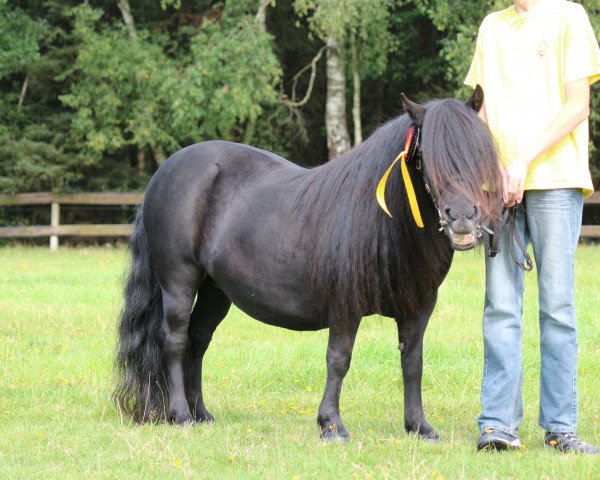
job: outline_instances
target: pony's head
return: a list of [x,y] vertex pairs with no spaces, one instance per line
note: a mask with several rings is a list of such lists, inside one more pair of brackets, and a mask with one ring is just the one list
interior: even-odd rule
[[403,106],[413,123],[421,129],[421,140],[417,154],[421,157],[422,171],[426,185],[438,210],[441,227],[450,240],[452,248],[456,250],[467,250],[475,247],[482,233],[481,228],[499,217],[502,209],[500,182],[501,176],[495,144],[488,128],[478,115],[483,103],[483,91],[478,85],[471,97],[464,103],[454,99],[436,100],[420,105],[411,101],[402,94]]

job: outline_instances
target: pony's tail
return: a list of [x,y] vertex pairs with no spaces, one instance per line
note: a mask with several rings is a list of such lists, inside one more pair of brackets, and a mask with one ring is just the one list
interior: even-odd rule
[[118,380],[114,395],[119,411],[133,417],[134,421],[141,423],[165,418],[168,401],[168,386],[160,331],[163,311],[162,292],[151,259],[146,234],[143,223],[143,208],[139,208],[133,226],[133,232],[129,242],[131,257],[131,267],[124,291],[125,302],[121,312],[118,324],[118,339],[116,361]]

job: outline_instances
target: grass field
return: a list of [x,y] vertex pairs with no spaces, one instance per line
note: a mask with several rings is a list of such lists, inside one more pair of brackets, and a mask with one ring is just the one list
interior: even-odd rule
[[[539,360],[535,273],[529,273],[524,324],[525,378],[525,419],[520,433],[526,447],[517,452],[480,454],[475,451],[480,377],[482,366],[481,316],[483,288],[483,259],[481,252],[457,254],[425,337],[423,393],[427,418],[442,436],[439,445],[426,444],[407,436],[403,429],[402,384],[394,321],[380,317],[364,318],[357,340],[352,365],[342,392],[343,418],[353,437],[348,445],[322,443],[318,438],[316,413],[324,385],[326,332],[296,333],[260,324],[233,309],[216,333],[205,360],[205,400],[217,421],[211,425],[183,428],[167,425],[134,425],[120,416],[110,401],[116,318],[120,307],[122,276],[127,258],[124,249],[64,249],[51,255],[47,249],[0,248],[0,478],[135,478],[370,479],[383,478],[414,479],[600,479],[600,459],[562,455],[543,448],[541,429],[537,425]],[[577,294],[580,341],[580,436],[600,446],[600,330],[598,323],[600,304],[600,246],[581,246],[577,255]]]

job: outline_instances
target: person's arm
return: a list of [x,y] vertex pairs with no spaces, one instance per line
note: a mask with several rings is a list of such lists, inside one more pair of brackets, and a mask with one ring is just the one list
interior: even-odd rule
[[589,116],[590,87],[588,77],[565,84],[566,103],[563,108],[547,127],[522,150],[518,154],[503,172],[503,200],[509,207],[523,200],[523,191],[529,166],[540,156],[556,145],[583,121]]

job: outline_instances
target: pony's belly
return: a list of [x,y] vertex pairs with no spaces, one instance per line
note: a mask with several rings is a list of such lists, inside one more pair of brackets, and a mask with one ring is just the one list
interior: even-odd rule
[[266,324],[295,331],[314,331],[328,328],[327,322],[320,322],[314,319],[310,319],[299,317],[294,317],[282,315],[276,316],[264,315],[253,315],[240,307],[240,309],[253,318]]
[[247,285],[244,289],[239,282],[233,285],[224,286],[223,283],[219,285],[234,305],[251,317],[262,322],[270,325],[299,331],[327,329],[327,320],[318,318],[312,305],[304,295],[291,291],[278,291],[267,293]]
[[[317,310],[309,294],[304,263],[306,253],[298,248],[297,242],[285,235],[293,228],[281,221],[278,229],[274,228],[269,221],[262,218],[257,229],[244,228],[211,241],[211,255],[201,255],[200,260],[209,276],[236,306],[253,318],[268,324],[294,330],[318,330],[326,327],[326,323],[317,314]],[[250,216],[238,215],[242,218]]]

